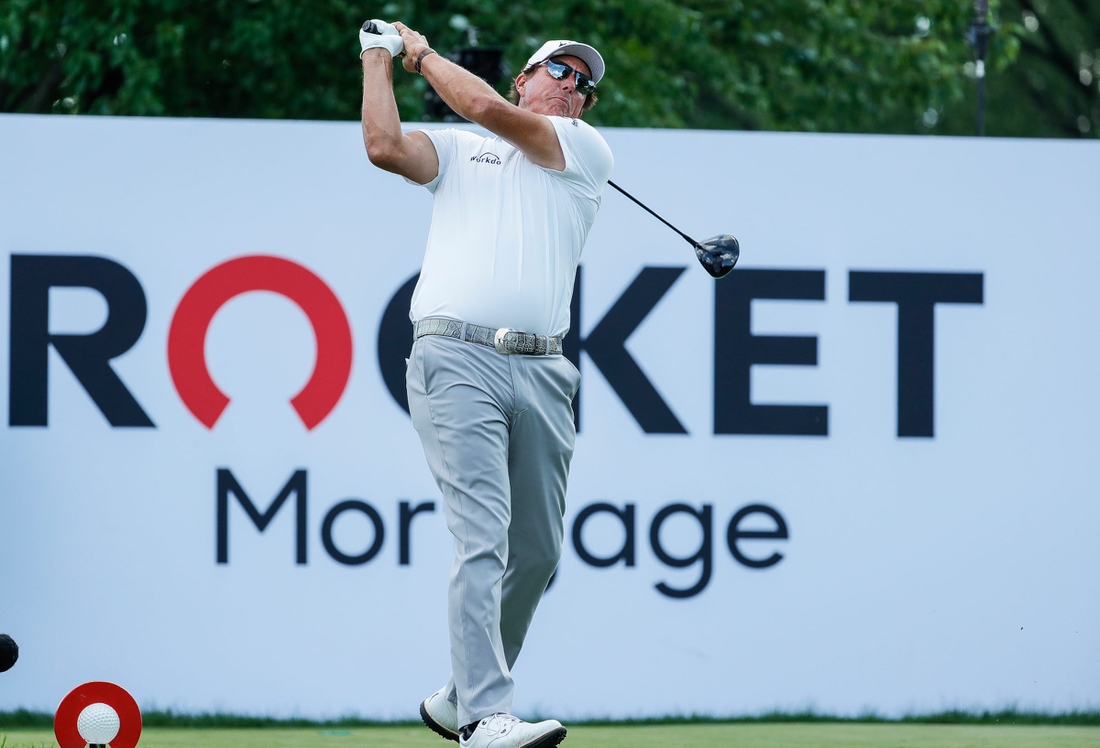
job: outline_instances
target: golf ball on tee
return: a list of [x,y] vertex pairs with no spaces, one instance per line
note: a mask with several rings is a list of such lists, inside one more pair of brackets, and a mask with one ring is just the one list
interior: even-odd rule
[[109,705],[102,703],[93,703],[82,710],[77,719],[77,728],[81,738],[89,744],[96,745],[102,745],[109,744],[118,734],[120,727],[120,719],[118,713]]

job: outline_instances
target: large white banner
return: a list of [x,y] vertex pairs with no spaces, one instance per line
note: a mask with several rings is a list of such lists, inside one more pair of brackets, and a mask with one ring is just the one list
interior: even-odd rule
[[[608,130],[617,182],[698,239],[729,231],[742,241],[740,267],[717,283],[698,266],[688,245],[610,188],[582,260],[569,352],[583,372],[564,557],[515,670],[517,713],[574,717],[685,714],[729,715],[808,707],[842,714],[1004,707],[1062,710],[1100,705],[1100,352],[1100,235],[1096,191],[1100,143]],[[7,419],[0,432],[0,628],[21,644],[20,662],[0,679],[0,709],[52,709],[69,689],[91,679],[121,683],[146,707],[288,715],[405,718],[449,675],[445,597],[451,550],[438,495],[401,400],[409,289],[420,263],[431,211],[430,194],[368,164],[357,124],[2,116],[0,129],[0,375]]]

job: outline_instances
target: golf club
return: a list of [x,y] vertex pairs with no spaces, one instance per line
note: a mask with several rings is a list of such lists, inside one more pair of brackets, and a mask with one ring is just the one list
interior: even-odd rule
[[678,234],[694,247],[697,258],[706,271],[714,278],[721,278],[728,274],[734,267],[739,257],[739,242],[733,235],[725,234],[715,236],[700,243],[678,229],[615,183],[609,180],[608,184],[659,220]]

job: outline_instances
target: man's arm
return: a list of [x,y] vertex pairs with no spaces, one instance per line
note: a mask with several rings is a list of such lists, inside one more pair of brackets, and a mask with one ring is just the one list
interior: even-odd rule
[[422,132],[403,133],[392,87],[393,58],[387,49],[373,48],[362,53],[363,77],[362,129],[364,142],[370,161],[378,167],[405,177],[419,184],[426,184],[437,176],[439,167],[438,156],[430,139]]
[[[430,54],[421,59],[421,72],[442,99],[459,115],[486,128],[518,148],[529,160],[542,167],[563,171],[566,166],[565,157],[553,125],[546,116],[523,110],[507,101],[482,79],[438,54]],[[425,36],[396,21],[395,26],[401,34],[405,48],[404,68],[415,73],[415,63],[422,51],[429,48]]]

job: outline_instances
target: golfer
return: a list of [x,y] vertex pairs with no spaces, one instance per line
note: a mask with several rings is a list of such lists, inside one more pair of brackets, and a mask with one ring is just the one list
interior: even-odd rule
[[[598,132],[579,118],[595,103],[595,87],[605,72],[603,60],[594,47],[571,41],[549,41],[536,51],[515,81],[510,103],[481,79],[432,51],[425,37],[401,23],[374,22],[381,34],[361,33],[364,88],[361,125],[370,162],[427,188],[434,196],[433,215],[421,274],[413,295],[410,314],[415,332],[406,375],[410,410],[430,468],[441,491],[448,526],[455,539],[455,556],[449,583],[448,612],[452,675],[448,684],[421,703],[421,716],[430,728],[466,748],[546,748],[560,744],[567,732],[556,719],[530,724],[511,715],[514,686],[511,673],[534,614],[561,556],[567,475],[576,437],[571,403],[579,385],[579,371],[562,355],[577,264],[613,166],[612,153]],[[392,88],[393,57],[403,53],[404,69],[421,74],[455,112],[489,131],[487,137],[462,128],[402,132]]]

